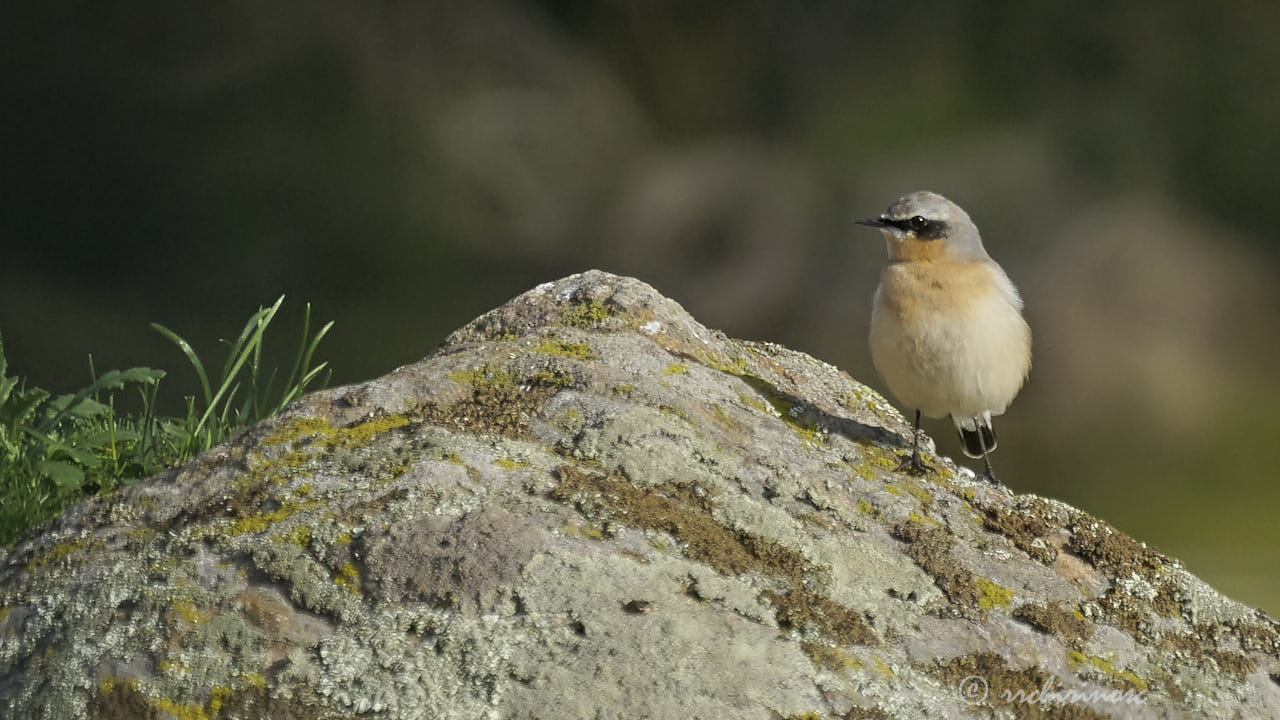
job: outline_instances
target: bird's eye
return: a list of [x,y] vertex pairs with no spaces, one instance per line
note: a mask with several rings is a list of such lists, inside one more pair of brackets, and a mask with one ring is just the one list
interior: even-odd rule
[[911,229],[916,231],[920,231],[926,229],[930,222],[922,216],[914,216],[908,221]]

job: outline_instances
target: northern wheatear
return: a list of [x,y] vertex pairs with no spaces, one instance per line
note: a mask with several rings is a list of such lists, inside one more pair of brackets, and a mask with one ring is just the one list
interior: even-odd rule
[[978,230],[964,210],[939,194],[920,190],[899,199],[880,216],[855,221],[881,230],[887,242],[888,260],[873,302],[870,342],[873,363],[894,396],[915,412],[911,457],[898,468],[921,474],[926,470],[918,450],[920,415],[936,418],[950,415],[959,433],[966,456],[984,459],[986,479],[995,481],[988,455],[997,445],[991,417],[1002,413],[1023,385],[1031,365],[1031,333],[1021,314],[1022,302],[1017,290],[1000,266],[985,251]]

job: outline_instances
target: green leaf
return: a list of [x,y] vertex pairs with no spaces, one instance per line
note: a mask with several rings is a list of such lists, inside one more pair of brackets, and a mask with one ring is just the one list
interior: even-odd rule
[[82,438],[76,442],[76,447],[95,449],[107,446],[117,442],[130,442],[139,440],[142,436],[140,432],[128,429],[116,429],[114,430],[104,430]]
[[88,468],[97,468],[101,466],[101,459],[90,451],[63,443],[33,428],[24,428],[27,433],[43,443],[47,448],[46,452],[62,452],[78,464]]
[[37,465],[40,472],[64,489],[75,489],[81,487],[84,481],[84,473],[78,468],[70,464],[59,461],[41,461]]
[[82,399],[78,404],[68,407],[75,396],[69,394],[64,394],[53,400],[49,404],[52,409],[59,412],[65,411],[68,416],[80,418],[88,418],[106,414],[111,410],[108,406],[89,398]]
[[39,388],[21,389],[10,395],[9,400],[0,409],[0,422],[4,423],[11,433],[15,433],[19,430],[30,425],[35,415],[36,408],[50,396],[47,392]]
[[79,408],[88,397],[100,390],[119,388],[128,382],[143,383],[151,383],[158,382],[165,375],[164,371],[141,367],[135,367],[123,371],[113,370],[105,373],[89,386],[83,389],[70,399],[62,409],[40,425],[38,429],[42,432],[47,432]]

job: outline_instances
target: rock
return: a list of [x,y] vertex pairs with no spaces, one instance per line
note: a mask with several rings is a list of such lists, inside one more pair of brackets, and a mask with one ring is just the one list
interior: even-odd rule
[[945,458],[927,457],[934,473],[922,480],[895,473],[910,427],[880,396],[828,365],[776,345],[727,339],[639,281],[594,271],[537,287],[452,334],[428,359],[376,380],[316,393],[183,467],[80,505],[0,556],[0,718],[634,718],[1275,717],[1280,715],[1280,625],[1261,613],[1221,596],[1171,559],[1065,504],[979,482]]

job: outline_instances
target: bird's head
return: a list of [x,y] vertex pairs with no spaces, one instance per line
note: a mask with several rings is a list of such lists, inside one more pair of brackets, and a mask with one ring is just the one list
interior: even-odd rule
[[856,220],[858,224],[879,228],[886,237],[890,262],[939,261],[960,262],[987,258],[977,228],[964,210],[943,196],[927,191],[919,191],[904,196],[895,202],[882,215]]

